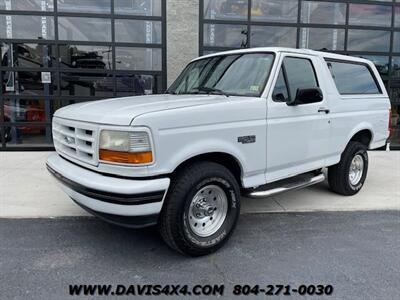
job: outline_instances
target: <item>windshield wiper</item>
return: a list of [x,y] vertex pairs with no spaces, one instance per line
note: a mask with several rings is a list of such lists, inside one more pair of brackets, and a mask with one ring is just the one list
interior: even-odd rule
[[194,91],[182,92],[170,91],[166,91],[165,94],[178,95],[199,94],[199,91]]
[[205,92],[209,94],[214,94],[223,95],[227,97],[229,97],[229,94],[228,94],[222,90],[214,88],[208,87],[201,87],[197,89],[200,91]]

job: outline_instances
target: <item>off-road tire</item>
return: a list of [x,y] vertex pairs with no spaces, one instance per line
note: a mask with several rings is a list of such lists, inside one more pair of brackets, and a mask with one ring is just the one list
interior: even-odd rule
[[[159,220],[159,229],[162,237],[167,244],[173,249],[183,254],[194,256],[202,256],[213,252],[219,249],[230,237],[237,223],[240,211],[240,193],[237,181],[230,171],[226,167],[214,162],[202,161],[204,162],[196,162],[186,167],[171,178],[171,182]],[[196,193],[204,187],[211,184],[219,186],[225,193],[227,197],[228,209],[225,219],[218,231],[208,237],[200,237],[193,232],[188,224],[187,213],[191,202]]]
[[[328,168],[328,180],[331,190],[336,193],[343,195],[348,196],[354,195],[360,191],[364,184],[367,175],[368,167],[368,155],[366,146],[359,142],[350,141],[347,146],[343,153],[342,153],[340,162],[337,164]],[[356,155],[360,155],[363,159],[364,164],[363,173],[359,182],[355,185],[351,184],[349,178],[350,166],[353,159]]]

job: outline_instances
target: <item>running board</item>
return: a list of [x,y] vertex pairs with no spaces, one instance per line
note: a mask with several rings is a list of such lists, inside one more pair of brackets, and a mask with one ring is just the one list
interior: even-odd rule
[[[306,187],[319,183],[325,180],[325,174],[321,173],[317,175],[310,173],[298,176],[284,180],[278,181],[262,187],[248,191],[244,195],[245,197],[258,199],[260,198],[264,198],[285,192]],[[264,187],[266,189],[261,189]]]

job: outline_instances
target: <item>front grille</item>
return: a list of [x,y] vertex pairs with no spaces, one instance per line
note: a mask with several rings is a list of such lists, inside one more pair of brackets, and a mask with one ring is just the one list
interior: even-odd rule
[[66,120],[58,118],[53,118],[53,138],[56,151],[62,154],[95,166],[98,162],[97,145],[97,133],[98,129],[95,125],[76,121]]

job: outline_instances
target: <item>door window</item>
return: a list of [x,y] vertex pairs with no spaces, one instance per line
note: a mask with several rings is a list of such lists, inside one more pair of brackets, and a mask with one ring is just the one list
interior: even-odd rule
[[286,102],[293,101],[296,96],[298,90],[301,89],[317,88],[319,86],[317,78],[312,63],[309,59],[290,57],[285,57],[283,62],[273,93],[273,100],[277,102]]
[[290,91],[290,95],[295,98],[298,89],[309,88],[313,88],[318,87],[318,82],[314,70],[313,66],[310,60],[301,58],[288,57],[284,59],[283,65],[285,69]]

